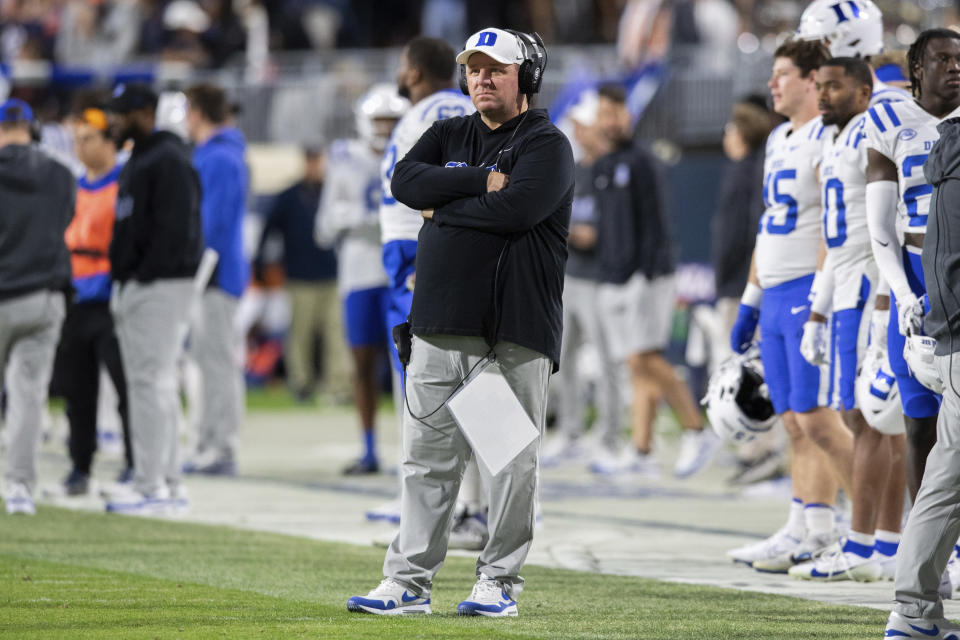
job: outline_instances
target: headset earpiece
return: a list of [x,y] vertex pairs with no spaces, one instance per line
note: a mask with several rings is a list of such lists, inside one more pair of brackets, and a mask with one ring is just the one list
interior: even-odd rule
[[469,90],[466,75],[465,66],[466,65],[462,64],[458,66],[458,83],[460,89],[464,95],[469,95]]

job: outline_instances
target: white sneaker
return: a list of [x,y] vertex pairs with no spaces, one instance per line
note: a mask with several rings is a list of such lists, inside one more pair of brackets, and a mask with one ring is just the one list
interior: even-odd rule
[[821,581],[836,581],[851,580],[861,582],[872,582],[880,579],[882,575],[879,554],[874,553],[868,559],[849,551],[845,552],[839,547],[828,551],[809,561],[792,566],[788,569],[788,573],[791,577],[799,579]]
[[778,555],[754,561],[753,568],[761,572],[776,573],[787,573],[790,567],[796,564],[812,560],[817,556],[839,550],[839,534],[836,531],[817,535],[808,535],[792,550],[783,552]]
[[186,487],[183,483],[178,483],[169,487],[169,503],[168,514],[178,516],[184,515],[189,512],[190,506],[189,495]]
[[484,548],[488,540],[488,528],[486,519],[482,513],[471,513],[465,509],[455,516],[453,525],[450,532],[448,544],[448,549],[455,549],[477,551]]
[[468,599],[461,602],[458,606],[457,613],[463,616],[514,617],[518,615],[517,605],[515,600],[508,595],[500,582],[481,574]]
[[555,467],[567,462],[571,462],[585,457],[589,451],[588,447],[582,442],[583,438],[572,438],[561,433],[545,440],[540,453],[541,467]]
[[35,504],[30,491],[26,485],[22,483],[10,482],[7,486],[3,496],[7,514],[12,514],[35,515]]
[[659,463],[654,457],[652,453],[640,454],[630,447],[621,453],[617,454],[608,451],[593,460],[590,464],[590,469],[594,474],[605,475],[637,474],[643,477],[654,479],[660,477],[661,471]]
[[925,618],[915,618],[904,616],[896,612],[891,612],[885,631],[884,638],[919,638],[947,640],[960,640],[960,627],[944,618],[929,619]]
[[879,557],[879,564],[881,568],[881,579],[887,581],[892,581],[895,579],[896,565],[896,555],[890,556],[875,553],[874,555]]
[[779,556],[785,553],[791,553],[797,549],[802,541],[789,535],[787,528],[783,527],[768,538],[739,547],[728,551],[726,555],[734,562],[753,566],[753,562]]
[[366,511],[365,515],[368,520],[375,521],[386,521],[395,524],[399,524],[400,520],[400,499],[398,498]]
[[362,613],[370,613],[382,615],[425,614],[431,614],[430,599],[409,592],[406,586],[390,578],[386,578],[374,589],[365,596],[354,596],[349,599],[346,606],[348,611]]
[[172,507],[171,503],[169,489],[165,486],[148,495],[129,487],[124,487],[119,491],[107,497],[106,512],[127,515],[167,515]]
[[678,478],[686,478],[696,473],[708,465],[713,458],[720,446],[720,440],[710,428],[706,427],[698,431],[685,430],[681,439],[680,451],[674,467],[674,475]]

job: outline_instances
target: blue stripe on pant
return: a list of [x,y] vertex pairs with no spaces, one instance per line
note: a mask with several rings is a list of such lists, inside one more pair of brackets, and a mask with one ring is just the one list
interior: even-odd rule
[[393,327],[406,321],[410,313],[413,295],[413,291],[408,288],[407,279],[415,273],[415,265],[417,246],[417,240],[395,240],[386,243],[383,247],[383,265],[390,281],[388,285],[389,291],[389,300],[386,313],[386,325],[387,337],[393,366],[399,374],[402,370],[392,336]]
[[[859,362],[858,351],[860,330],[866,303],[869,299],[871,287],[869,279],[864,276],[861,281],[860,294],[855,308],[838,310],[833,313],[833,328],[832,341],[834,345],[831,361],[831,388],[828,397],[832,399],[835,393],[839,393],[839,406],[848,411],[856,407],[855,386]],[[835,361],[839,368],[839,383],[836,391],[832,388],[834,377],[833,371]]]
[[803,412],[809,411],[819,406],[820,369],[806,362],[799,351],[804,322],[809,318],[810,307],[808,297],[813,278],[811,274],[764,289],[760,320],[761,342],[761,358],[770,395],[776,413],[781,414],[786,411]]

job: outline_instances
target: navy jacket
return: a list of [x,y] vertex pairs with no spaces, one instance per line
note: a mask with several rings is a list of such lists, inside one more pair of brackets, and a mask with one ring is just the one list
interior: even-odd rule
[[201,210],[203,223],[203,234],[206,246],[218,251],[219,260],[210,284],[235,297],[241,296],[249,281],[249,265],[243,254],[242,228],[249,185],[249,176],[244,157],[246,145],[242,132],[230,126],[220,129],[194,151],[193,162],[201,182],[202,192]]
[[[484,124],[479,113],[436,121],[396,167],[390,187],[395,198],[415,210],[434,208],[433,218],[420,229],[416,266],[416,278],[411,314],[412,331],[418,335],[445,334],[484,337],[491,346],[501,339],[529,348],[559,362],[562,321],[562,294],[568,230],[574,187],[574,163],[568,139],[550,122],[545,109],[533,109],[492,130]],[[488,170],[495,169],[510,176],[508,187],[493,193],[486,193]]]

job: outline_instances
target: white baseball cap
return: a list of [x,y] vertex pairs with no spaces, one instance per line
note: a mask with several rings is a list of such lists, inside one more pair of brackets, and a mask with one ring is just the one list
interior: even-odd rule
[[466,64],[473,53],[484,53],[502,64],[521,64],[525,59],[522,47],[517,36],[501,29],[493,28],[486,28],[468,37],[464,50],[457,55],[456,60],[457,64]]

